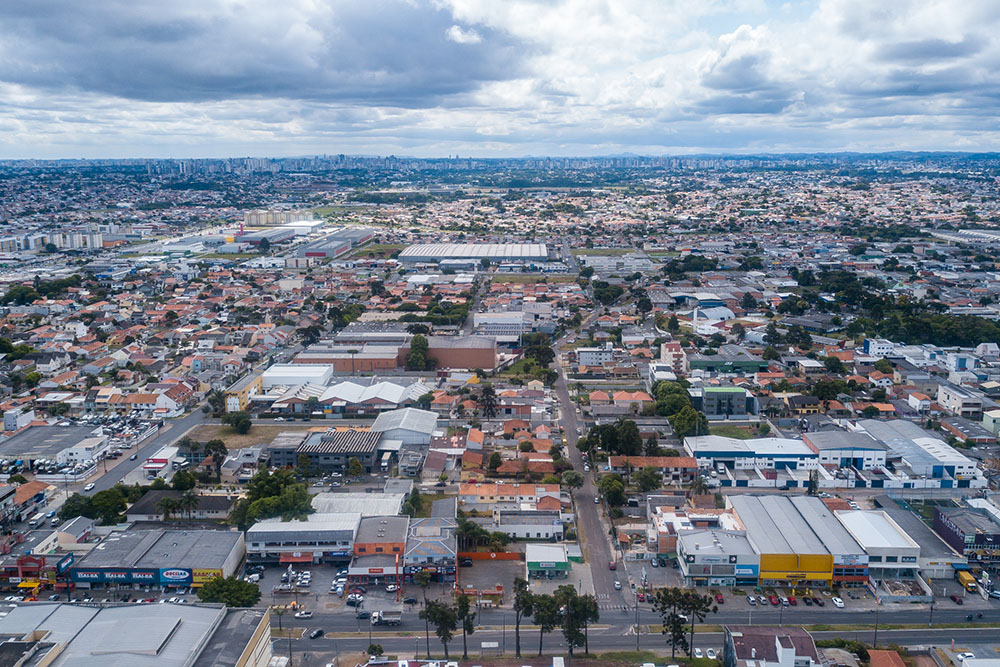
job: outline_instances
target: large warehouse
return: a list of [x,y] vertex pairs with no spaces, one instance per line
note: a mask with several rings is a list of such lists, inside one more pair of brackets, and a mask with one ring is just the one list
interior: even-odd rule
[[435,244],[420,244],[409,246],[399,254],[398,259],[403,262],[412,263],[435,263],[447,260],[474,260],[479,261],[485,258],[495,263],[510,262],[546,262],[548,258],[548,250],[546,244],[465,244],[437,243]]

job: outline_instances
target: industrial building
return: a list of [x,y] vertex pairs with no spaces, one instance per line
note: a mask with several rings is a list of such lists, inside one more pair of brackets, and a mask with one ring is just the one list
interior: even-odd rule
[[382,435],[386,439],[399,441],[406,445],[429,445],[431,437],[436,431],[439,416],[435,412],[412,408],[405,408],[379,414],[372,425],[371,430]]
[[151,586],[172,587],[200,586],[216,577],[229,577],[237,571],[246,553],[243,533],[239,531],[193,530],[129,530],[112,532],[90,551],[80,557],[70,569],[71,581],[79,588],[115,588],[127,590]]
[[818,455],[820,465],[833,465],[839,467],[853,467],[859,470],[870,470],[875,467],[884,467],[886,463],[886,446],[865,433],[841,431],[822,431],[803,434],[803,440],[808,447]]
[[407,247],[399,254],[398,259],[406,263],[438,263],[444,260],[473,260],[477,262],[486,259],[494,263],[519,262],[544,263],[548,260],[548,250],[546,244],[474,244],[437,243],[433,244],[418,244]]
[[925,477],[931,479],[946,479],[958,488],[966,488],[970,486],[970,480],[980,476],[976,463],[933,434],[906,420],[881,421],[870,419],[858,420],[858,427],[871,436],[886,445],[890,452],[888,459],[905,465],[913,477]]
[[334,258],[339,257],[356,247],[372,239],[374,234],[371,229],[361,228],[343,228],[327,235],[322,238],[299,247],[296,252],[298,257],[327,258]]
[[260,245],[262,241],[266,239],[269,245],[273,245],[279,243],[290,240],[295,237],[296,233],[295,229],[284,227],[278,227],[276,228],[270,228],[249,232],[235,237],[235,241],[239,243],[245,243],[255,247]]
[[953,549],[916,514],[905,508],[887,495],[880,495],[873,498],[875,506],[885,513],[912,539],[921,546],[918,561],[920,576],[930,579],[953,578],[956,570],[968,569],[968,559]]
[[759,555],[760,561],[760,572],[759,577],[761,585],[801,585],[830,586],[833,574],[833,556],[805,518],[787,497],[770,495],[762,496],[727,496],[727,503],[745,529],[747,538]]
[[812,469],[818,465],[818,455],[802,441],[786,438],[756,438],[744,440],[715,435],[684,437],[684,449],[697,460],[700,467],[716,467],[721,465],[734,470],[762,468],[769,469]]
[[269,611],[256,609],[228,609],[221,605],[144,605],[140,613],[135,605],[89,605],[38,602],[14,607],[0,618],[0,653],[8,665],[45,665],[49,667],[85,667],[119,665],[141,665],[151,667],[210,667],[214,665],[239,665],[243,667],[267,667],[272,659]]

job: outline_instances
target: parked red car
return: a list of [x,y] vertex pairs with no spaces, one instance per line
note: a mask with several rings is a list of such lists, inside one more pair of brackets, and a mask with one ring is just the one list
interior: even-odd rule
[[724,598],[722,594],[720,593],[716,593],[715,595],[715,599],[718,604],[724,604]]
[[792,606],[797,606],[797,601],[795,597],[790,595],[788,597],[789,604]]
[[773,606],[778,606],[780,603],[778,596],[772,595],[767,599],[769,599],[769,603]]

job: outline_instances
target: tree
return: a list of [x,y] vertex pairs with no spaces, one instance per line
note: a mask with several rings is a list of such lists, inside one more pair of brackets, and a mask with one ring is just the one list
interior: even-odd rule
[[427,595],[427,589],[431,581],[432,576],[431,573],[425,570],[420,570],[414,577],[414,582],[421,588],[423,597],[424,608],[421,612],[421,617],[425,622],[425,635],[426,655],[428,660],[430,659],[429,640],[429,618],[425,613],[428,604]]
[[625,504],[626,500],[625,489],[624,484],[618,475],[605,475],[601,480],[599,487],[601,493],[610,506],[620,506]]
[[659,488],[662,484],[662,476],[658,469],[648,465],[633,475],[633,480],[636,484],[640,492],[648,492]]
[[573,490],[574,490],[582,487],[585,481],[584,477],[580,472],[573,470],[568,470],[562,473],[561,481],[562,485],[570,489],[571,494]]
[[348,462],[348,474],[353,477],[359,477],[364,473],[364,469],[362,464],[360,460],[356,457],[351,457]]
[[475,629],[475,621],[476,613],[472,611],[469,596],[465,595],[458,595],[456,601],[456,616],[462,630],[463,646],[463,659],[468,659],[467,642],[467,636],[473,634]]
[[814,496],[818,495],[818,475],[817,471],[813,470],[809,474],[807,490],[807,495]]
[[446,603],[430,600],[420,612],[418,616],[435,627],[435,632],[442,643],[446,661],[449,657],[448,643],[453,637],[458,621],[455,607]]
[[502,458],[499,452],[495,451],[490,455],[488,466],[491,472],[495,472],[499,467],[502,463]]
[[730,330],[732,334],[736,337],[737,341],[741,342],[745,339],[746,335],[746,329],[743,324],[738,322],[732,325]]
[[828,356],[823,358],[824,365],[827,371],[837,374],[845,374],[846,369],[842,361],[836,357]]
[[524,578],[516,577],[513,583],[513,603],[512,607],[515,614],[515,649],[517,658],[521,658],[520,625],[523,618],[531,615],[533,610],[534,596],[531,592],[527,581]]
[[171,486],[174,490],[183,491],[187,491],[193,489],[197,483],[197,479],[193,472],[186,470],[181,470],[175,473],[171,481]]
[[652,608],[661,616],[662,632],[666,637],[671,649],[671,659],[675,657],[678,648],[685,652],[689,649],[682,618],[678,612],[683,594],[679,588],[663,588],[656,591]]
[[560,625],[561,619],[559,604],[553,595],[540,594],[533,596],[532,613],[532,618],[539,631],[539,641],[538,656],[542,655],[544,636]]
[[[485,270],[489,268],[491,264],[490,259],[486,257],[482,257],[480,261],[480,266]],[[465,657],[467,658],[467,654]]]
[[261,254],[266,254],[270,249],[270,241],[266,238],[262,238],[258,245],[258,249]]
[[229,425],[238,433],[243,434],[248,433],[252,426],[252,421],[250,416],[247,412],[241,411],[227,413],[219,420],[224,424]]
[[750,292],[745,292],[741,299],[740,305],[743,310],[748,312],[756,310],[758,305],[757,301]]
[[415,334],[410,341],[410,350],[406,358],[406,365],[409,370],[426,370],[433,367],[432,363],[428,355],[429,345],[427,338],[421,334]]
[[435,395],[431,392],[426,392],[416,399],[416,404],[418,408],[425,410],[429,410]]
[[56,253],[58,250],[57,246],[53,243],[46,243],[44,247],[44,251],[49,254]]
[[703,595],[690,591],[685,591],[680,602],[680,609],[688,615],[690,624],[688,645],[690,654],[690,648],[693,644],[695,624],[704,620],[709,613],[716,613],[718,608],[713,597],[709,595]]
[[61,520],[67,520],[82,516],[93,519],[97,517],[95,516],[91,497],[79,493],[75,493],[67,499],[59,509],[58,515]]
[[881,358],[875,362],[874,366],[875,370],[879,371],[886,374],[893,374],[893,368],[890,361],[884,358]]
[[383,655],[384,651],[383,647],[379,644],[371,643],[367,649],[367,654],[374,657],[378,657]]
[[782,335],[778,332],[776,323],[772,320],[765,329],[764,342],[769,345],[773,345],[781,343],[783,339]]
[[675,314],[672,314],[668,320],[667,328],[669,332],[675,333],[679,331],[680,329],[679,321]]
[[172,497],[167,496],[160,499],[157,503],[156,507],[163,515],[164,522],[165,521],[169,520],[172,514],[180,509],[177,499]]
[[704,495],[702,494],[708,493],[709,489],[707,482],[703,477],[699,475],[691,480],[688,485],[688,491],[691,496]]
[[180,509],[184,510],[187,514],[189,519],[191,519],[193,511],[197,508],[200,502],[200,498],[193,488],[184,491],[179,501]]
[[261,596],[260,590],[257,584],[245,581],[235,576],[225,577],[216,577],[206,583],[198,589],[198,598],[204,602],[224,604],[229,607],[251,607],[257,604]]
[[223,441],[219,439],[214,439],[207,442],[204,447],[204,454],[206,458],[212,456],[216,477],[220,477],[221,467],[228,455],[228,449]]
[[298,473],[304,477],[309,477],[311,472],[311,467],[312,461],[307,453],[303,452],[296,458]]
[[482,414],[485,419],[491,419],[495,417],[497,413],[497,398],[495,390],[491,384],[485,384],[482,389],[478,401],[478,405]]
[[766,361],[779,360],[780,358],[780,354],[776,348],[772,346],[767,346],[764,350],[762,354],[762,359]]
[[100,491],[94,494],[92,502],[94,511],[104,524],[112,524],[117,522],[119,516],[123,513],[126,508],[126,501],[121,491],[117,486],[110,489]]
[[599,611],[596,599],[591,595],[578,595],[574,586],[565,584],[558,587],[554,593],[554,597],[562,615],[561,626],[571,658],[575,647],[585,646],[588,653],[587,630],[588,625],[599,620]]
[[689,405],[667,419],[669,421],[676,435],[680,438],[691,436],[703,435],[708,433],[708,425],[706,416]]

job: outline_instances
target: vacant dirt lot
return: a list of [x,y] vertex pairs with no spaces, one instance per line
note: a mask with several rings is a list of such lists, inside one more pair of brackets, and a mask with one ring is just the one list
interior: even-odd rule
[[188,434],[193,440],[204,443],[214,439],[220,439],[224,441],[228,449],[238,449],[270,443],[280,432],[293,431],[325,430],[326,427],[313,425],[309,423],[297,423],[293,422],[285,424],[279,423],[255,424],[247,434],[239,434],[230,426],[206,424],[198,426]]

